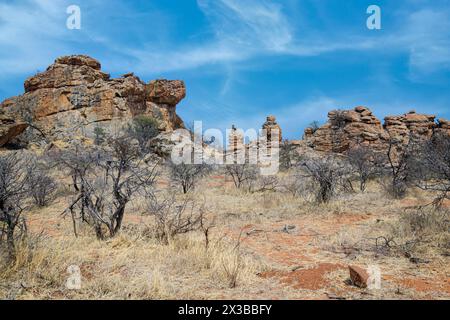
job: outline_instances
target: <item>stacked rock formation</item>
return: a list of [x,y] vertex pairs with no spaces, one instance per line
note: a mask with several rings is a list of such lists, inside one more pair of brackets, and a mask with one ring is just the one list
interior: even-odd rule
[[406,145],[411,137],[422,139],[428,139],[438,130],[445,133],[450,134],[449,121],[441,119],[436,123],[435,116],[419,114],[413,111],[401,116],[386,116],[384,125],[376,118],[368,108],[360,106],[353,110],[335,111],[329,112],[328,116],[329,120],[326,124],[315,131],[311,128],[306,129],[304,135],[304,139],[309,146],[318,151],[325,152],[334,152],[341,153],[356,145],[364,145],[369,147],[375,151],[381,151],[386,149],[390,141]]
[[122,127],[134,117],[138,115],[147,115],[158,120],[161,131],[170,131],[183,126],[183,121],[176,115],[176,106],[186,95],[185,85],[182,81],[154,80],[147,84],[131,73],[116,79],[111,79],[109,75],[101,71],[101,66],[98,61],[85,55],[59,57],[45,72],[38,74],[24,81],[25,94],[5,100],[0,106],[0,147],[15,140],[27,143],[36,143],[61,141],[69,142],[80,137],[86,138],[92,136],[95,128],[99,127],[110,130],[116,130]]
[[272,140],[272,139],[278,137],[279,142],[283,141],[282,140],[282,132],[281,128],[276,121],[276,117],[274,116],[268,116],[265,123],[263,125],[261,129],[266,130],[267,138],[267,142],[273,141]]
[[233,125],[228,138],[228,151],[231,153],[235,154],[241,152],[245,149],[244,142],[244,137],[241,130],[239,130]]
[[309,145],[318,151],[327,152],[343,152],[348,149],[354,144],[361,144],[370,146],[375,149],[380,148],[383,140],[387,139],[387,135],[382,126],[380,121],[376,118],[368,108],[360,106],[353,110],[339,111],[331,111],[328,115],[329,121],[323,126],[318,129],[314,132],[312,128],[305,129],[305,139]]
[[407,143],[411,134],[418,138],[427,139],[431,138],[433,134],[434,130],[437,126],[435,122],[435,115],[428,115],[418,114],[414,111],[410,111],[410,112],[402,116],[390,116],[385,118],[385,122],[384,127],[389,134],[392,138],[401,143]]

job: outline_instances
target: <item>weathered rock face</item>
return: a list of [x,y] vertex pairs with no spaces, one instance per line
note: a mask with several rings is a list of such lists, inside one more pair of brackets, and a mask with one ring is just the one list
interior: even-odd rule
[[4,110],[0,109],[0,146],[4,145],[10,140],[24,132],[28,125],[20,119],[7,114],[6,114]]
[[0,106],[0,110],[10,118],[1,120],[0,135],[0,147],[16,138],[22,141],[36,143],[59,141],[69,142],[80,137],[92,137],[95,128],[100,127],[111,131],[118,130],[137,115],[148,115],[158,120],[161,131],[171,131],[178,128],[183,127],[183,123],[176,113],[176,105],[185,97],[186,91],[183,81],[156,80],[146,84],[132,74],[127,74],[117,79],[111,79],[109,75],[101,71],[101,66],[98,61],[86,56],[69,56],[59,58],[44,72],[27,79],[24,85],[26,94],[5,100]]
[[310,127],[305,130],[305,139],[309,145],[318,151],[329,152],[342,152],[348,149],[354,144],[361,144],[369,146],[375,149],[380,148],[382,141],[387,139],[387,135],[380,122],[372,113],[368,108],[362,107],[358,107],[353,110],[341,111],[332,111],[328,113],[329,122],[318,129],[314,133]]
[[428,115],[418,114],[414,111],[410,111],[410,112],[402,116],[390,116],[385,118],[385,123],[384,127],[390,136],[400,143],[407,143],[411,134],[413,134],[415,137],[429,139],[433,134],[434,130],[437,126],[435,122],[435,115]]
[[441,118],[437,124],[435,121],[435,116],[429,115],[417,114],[414,110],[402,116],[392,116],[386,117],[384,125],[376,118],[368,108],[360,106],[353,110],[337,111],[332,111],[328,114],[329,122],[314,132],[312,128],[305,129],[304,139],[309,146],[318,151],[327,152],[344,152],[355,145],[364,145],[369,147],[376,151],[381,151],[386,149],[390,140],[403,144],[407,144],[411,136],[421,139],[427,139],[431,137],[435,131],[439,130],[450,134],[449,122]]

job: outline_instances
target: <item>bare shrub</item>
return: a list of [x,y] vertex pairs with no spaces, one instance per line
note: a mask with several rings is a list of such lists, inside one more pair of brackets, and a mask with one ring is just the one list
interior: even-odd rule
[[419,144],[415,138],[411,136],[407,145],[403,145],[398,141],[392,138],[389,141],[389,146],[386,155],[388,166],[389,184],[383,184],[383,186],[388,193],[397,199],[403,198],[406,194],[408,188],[412,181],[414,169],[417,168],[415,158],[419,152],[418,148]]
[[297,147],[293,144],[287,140],[284,140],[280,145],[279,157],[280,167],[281,170],[286,171],[294,167],[300,160],[300,156],[298,152],[297,151]]
[[184,194],[188,193],[190,190],[194,189],[198,181],[209,173],[211,169],[209,165],[203,164],[184,164],[186,163],[176,164],[170,162],[169,164],[171,177],[171,181],[176,185],[180,185]]
[[81,182],[82,177],[85,177],[93,168],[97,166],[101,154],[99,150],[91,149],[93,150],[88,150],[83,146],[75,144],[72,148],[50,154],[50,161],[58,168],[72,177],[72,187],[77,192],[82,192],[83,185]]
[[177,200],[173,194],[161,200],[154,196],[148,198],[148,214],[154,217],[156,222],[155,231],[155,235],[158,240],[165,244],[169,244],[172,239],[178,235],[198,230],[206,225],[204,214],[205,210],[203,205],[194,200],[189,198],[185,198],[181,200]]
[[282,178],[280,185],[280,189],[286,193],[287,193],[294,197],[300,197],[304,200],[308,202],[315,201],[311,198],[312,194],[311,191],[315,189],[315,182],[309,177],[301,170],[297,170]]
[[225,273],[230,288],[234,288],[237,286],[237,282],[240,274],[243,268],[242,261],[242,254],[240,250],[241,240],[243,231],[242,229],[235,245],[226,259],[225,260],[223,256],[222,263],[223,269]]
[[48,205],[54,199],[57,188],[57,184],[53,178],[47,174],[46,169],[37,167],[30,174],[29,182],[30,186],[30,193],[36,205],[40,207],[44,207]]
[[339,130],[344,128],[347,122],[347,115],[345,110],[335,110],[334,113],[333,117],[330,118],[330,122],[332,126]]
[[[120,137],[109,140],[110,150],[103,153],[99,152],[95,157],[96,161],[91,163],[91,169],[78,172],[78,191],[74,200],[65,212],[71,214],[74,222],[75,234],[77,234],[75,220],[80,219],[92,226],[96,233],[98,239],[106,239],[105,228],[110,237],[114,237],[121,228],[126,207],[136,193],[141,192],[151,193],[153,185],[157,175],[157,164],[144,162],[139,149],[129,137]],[[80,158],[72,158],[77,163],[81,162],[86,158],[86,154],[79,154]]]
[[366,189],[367,182],[372,178],[376,177],[379,172],[379,156],[375,153],[369,148],[365,146],[357,146],[353,148],[348,150],[346,154],[349,163],[353,170],[356,174],[358,178],[359,182],[359,188],[363,193]]
[[32,170],[32,163],[28,157],[18,153],[12,153],[0,156],[0,242],[6,242],[9,259],[15,259],[15,243],[17,239],[24,235],[26,231],[26,224],[25,219],[21,216],[27,204],[27,200],[29,197],[29,184],[30,170]]
[[280,182],[277,176],[273,175],[266,176],[260,175],[259,175],[255,181],[251,184],[250,191],[255,192],[276,192],[279,187]]
[[244,187],[248,187],[252,181],[256,179],[257,175],[257,171],[258,169],[256,165],[252,165],[247,163],[243,164],[234,164],[226,165],[225,168],[226,174],[230,176],[233,180],[234,184],[236,188],[240,189]]
[[341,184],[346,173],[344,165],[338,159],[333,156],[326,156],[322,158],[306,160],[301,164],[300,168],[305,172],[304,176],[310,178],[315,188],[316,200],[319,203],[328,203],[336,193],[337,189]]
[[424,144],[418,157],[419,166],[416,166],[414,172],[417,184],[421,189],[434,191],[439,193],[438,197],[434,200],[434,204],[438,206],[441,205],[444,199],[450,199],[450,136],[443,134],[435,134],[432,139],[431,139]]
[[309,125],[309,128],[311,128],[314,134],[319,128],[320,130],[320,122],[316,120],[312,121]]
[[402,214],[398,220],[391,225],[391,229],[387,236],[377,238],[377,246],[384,246],[386,249],[410,258],[412,262],[417,262],[416,255],[428,255],[434,252],[442,254],[448,254],[450,250],[450,212],[447,210],[436,210],[428,208],[416,208]]

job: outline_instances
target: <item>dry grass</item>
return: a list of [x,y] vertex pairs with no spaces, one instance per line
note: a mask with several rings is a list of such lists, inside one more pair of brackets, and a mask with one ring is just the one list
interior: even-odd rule
[[[191,196],[204,202],[209,222],[214,222],[207,249],[204,235],[200,230],[172,238],[166,246],[154,238],[152,231],[154,223],[151,217],[142,215],[146,210],[145,199],[137,199],[128,207],[123,230],[116,238],[106,241],[98,241],[88,227],[81,226],[78,239],[74,236],[70,219],[63,219],[60,215],[71,196],[70,190],[64,185],[58,192],[58,199],[48,208],[31,210],[27,215],[32,236],[18,246],[18,258],[14,265],[6,265],[3,261],[0,270],[0,298],[13,299],[259,299],[320,299],[332,294],[350,299],[397,298],[450,298],[447,287],[439,287],[439,283],[448,281],[448,242],[448,216],[438,216],[419,221],[405,213],[405,208],[426,203],[430,196],[415,190],[403,201],[386,198],[378,183],[371,182],[366,193],[345,194],[327,204],[318,206],[307,198],[293,196],[286,192],[251,193],[235,189],[231,182],[220,176],[204,179]],[[381,266],[385,283],[381,291],[373,293],[348,286],[345,281],[348,277],[347,264],[367,265],[376,264]],[[374,238],[393,236],[397,244],[405,243],[418,235],[417,230],[410,227],[421,222],[421,240],[412,255],[431,261],[426,264],[414,264],[393,249],[377,248]],[[292,270],[299,270],[299,275],[316,275],[315,269],[325,264],[344,266],[321,274],[321,288],[313,290],[301,287],[302,283],[315,283],[313,279],[298,280]],[[80,290],[67,290],[68,268],[72,264],[80,267],[83,284]],[[401,282],[409,278],[432,282],[431,291],[420,291],[415,282]],[[284,277],[261,277],[267,272]],[[290,281],[301,285],[292,286]]]

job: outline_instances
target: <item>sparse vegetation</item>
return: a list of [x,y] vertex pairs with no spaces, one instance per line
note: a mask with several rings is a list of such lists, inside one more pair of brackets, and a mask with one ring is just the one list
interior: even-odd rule
[[425,142],[416,157],[417,159],[415,169],[413,173],[418,186],[423,189],[440,193],[435,199],[434,204],[440,207],[445,199],[450,199],[450,136],[442,134],[437,134],[430,140]]
[[168,244],[178,235],[187,233],[198,230],[205,224],[205,210],[203,205],[198,204],[195,200],[187,198],[178,200],[172,195],[160,200],[156,196],[148,198],[148,214],[155,218],[156,224],[154,232],[157,239],[163,243]]
[[146,153],[149,152],[149,141],[154,138],[160,133],[159,128],[159,124],[157,120],[153,118],[148,116],[141,115],[135,117],[132,122],[130,126],[128,131],[130,136],[138,141],[141,151]]
[[[150,193],[157,173],[155,164],[146,162],[142,159],[138,147],[133,145],[128,137],[119,137],[110,140],[109,144],[112,149],[108,152],[99,152],[95,157],[97,162],[91,162],[88,170],[77,170],[77,194],[75,198],[66,210],[72,217],[74,224],[74,231],[76,235],[76,220],[78,219],[92,226],[98,239],[105,239],[105,227],[110,237],[114,237],[120,231],[126,207],[136,193],[141,192]],[[77,167],[87,156],[77,154],[76,157],[72,157],[74,165],[71,167]]]
[[14,260],[16,256],[16,243],[18,239],[25,235],[26,230],[26,220],[21,216],[27,205],[27,201],[29,197],[29,181],[32,161],[24,154],[15,152],[0,157],[0,246],[6,245],[9,260]]
[[328,156],[318,159],[311,159],[303,162],[300,167],[305,172],[304,176],[311,179],[315,187],[316,201],[319,203],[328,203],[336,193],[337,189],[346,173],[344,165],[334,156]]
[[106,141],[107,137],[107,133],[105,129],[99,126],[96,126],[94,129],[94,143],[97,145],[101,145]]
[[388,165],[388,183],[384,185],[386,192],[395,198],[399,199],[405,197],[409,185],[411,184],[415,169],[418,169],[416,160],[418,155],[418,142],[411,136],[408,143],[406,146],[400,144],[398,140],[392,139],[389,140],[389,146],[387,150],[386,157]]
[[207,175],[211,170],[210,166],[203,164],[187,164],[183,163],[177,164],[170,162],[169,167],[170,167],[171,181],[176,189],[179,185],[181,188],[183,193],[186,194],[193,189],[194,189],[199,180]]
[[[427,277],[431,287],[427,293],[439,298],[448,297],[445,288],[437,285],[445,274],[439,267],[448,259],[450,247],[448,197],[448,139],[442,137],[401,148],[394,143],[383,159],[366,147],[358,146],[341,155],[326,154],[299,154],[297,149],[286,142],[286,169],[274,176],[262,176],[257,165],[226,165],[223,171],[212,171],[209,166],[153,162],[157,160],[128,130],[124,135],[106,136],[104,143],[87,146],[75,144],[65,149],[54,149],[36,161],[21,152],[0,156],[0,195],[2,211],[0,217],[0,246],[6,254],[0,254],[0,297],[16,299],[39,298],[100,299],[172,299],[189,298],[204,299],[213,297],[242,298],[282,296],[317,298],[320,290],[338,288],[345,298],[365,298],[361,290],[348,291],[346,265],[380,265],[386,280],[377,295],[384,298],[395,298],[406,270],[418,278]],[[83,280],[81,290],[67,290],[65,286],[69,266],[78,266]],[[399,197],[387,198],[377,179],[392,193],[400,180]],[[422,297],[411,285],[403,296],[413,298]],[[430,200],[436,198],[441,206],[429,206]],[[352,192],[356,180],[362,193]],[[425,267],[411,269],[412,264]],[[434,268],[436,276],[426,270]]]
[[320,127],[320,122],[316,120],[314,121],[313,121],[309,124],[309,128],[311,128],[313,133],[315,133]]
[[348,160],[359,181],[359,187],[360,191],[364,192],[366,190],[367,182],[378,175],[380,169],[379,168],[381,161],[378,155],[369,148],[364,146],[358,146],[348,150],[346,154]]
[[300,160],[301,157],[298,153],[296,146],[291,143],[290,141],[286,140],[285,140],[280,144],[279,161],[280,165],[280,169],[284,171],[287,171],[294,167]]
[[251,183],[255,180],[257,176],[257,172],[258,168],[254,165],[246,163],[244,164],[230,164],[225,166],[225,170],[227,175],[231,177],[236,188],[240,189],[244,187],[249,187]]

